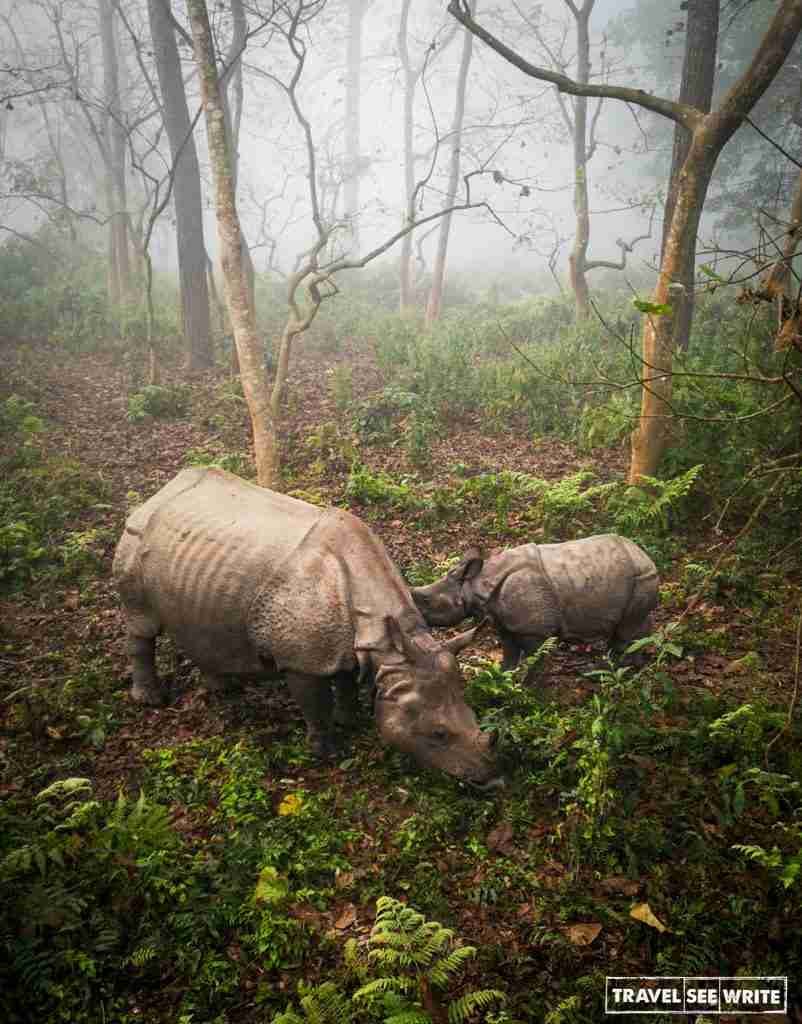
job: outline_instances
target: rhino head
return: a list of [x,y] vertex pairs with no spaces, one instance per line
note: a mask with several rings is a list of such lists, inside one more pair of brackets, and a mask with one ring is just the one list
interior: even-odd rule
[[452,569],[440,579],[428,586],[412,588],[411,593],[414,601],[429,626],[454,626],[470,614],[470,606],[472,594],[471,583],[482,570],[484,559],[478,548],[471,548],[456,567]]
[[498,772],[494,754],[495,734],[481,731],[473,712],[464,700],[462,682],[455,654],[472,640],[479,627],[453,638],[444,644],[424,648],[402,629],[397,620],[388,615],[385,622],[393,650],[390,660],[383,662],[377,673],[375,710],[377,726],[385,742],[413,756],[426,767],[444,771],[483,790],[491,790],[504,785]]

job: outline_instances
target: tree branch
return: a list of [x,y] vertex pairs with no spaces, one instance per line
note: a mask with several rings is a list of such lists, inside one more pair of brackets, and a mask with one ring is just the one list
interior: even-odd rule
[[533,65],[507,46],[472,18],[467,0],[450,0],[447,9],[460,23],[527,76],[554,84],[562,92],[579,96],[611,98],[634,104],[669,118],[681,124],[691,132],[704,120],[704,114],[693,107],[656,96],[643,90],[629,87],[610,85],[581,84],[561,73],[546,68]]

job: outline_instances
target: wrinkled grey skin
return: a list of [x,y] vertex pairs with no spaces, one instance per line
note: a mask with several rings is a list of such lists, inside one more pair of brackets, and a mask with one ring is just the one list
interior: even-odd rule
[[257,676],[281,670],[305,719],[312,750],[324,757],[333,754],[334,689],[340,690],[347,707],[356,705],[356,674],[376,680],[375,715],[381,738],[427,765],[487,789],[499,784],[492,748],[494,737],[480,731],[471,709],[465,704],[455,653],[472,640],[473,631],[440,645],[432,637],[382,544],[363,522],[343,510],[323,509],[253,485],[219,469],[192,468],[184,470],[130,515],[115,554],[113,572],[124,606],[133,671],[132,699],[142,703],[161,704],[166,696],[155,671],[155,637],[166,630],[214,683],[221,674]]
[[489,616],[495,623],[504,649],[503,670],[514,668],[523,655],[534,652],[547,637],[554,636],[569,640],[607,639],[619,650],[635,639],[649,634],[649,615],[658,602],[658,576],[652,560],[633,542],[615,535],[600,535],[560,544],[530,544],[491,553],[486,560],[477,549],[471,549],[456,567],[430,586],[413,588],[411,593],[429,626],[454,626],[467,616]]

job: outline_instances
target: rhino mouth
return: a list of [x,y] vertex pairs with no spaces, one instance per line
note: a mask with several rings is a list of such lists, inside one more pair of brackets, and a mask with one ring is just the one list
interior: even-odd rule
[[505,788],[506,782],[503,776],[497,776],[486,781],[471,780],[467,780],[469,785],[480,792],[487,795]]

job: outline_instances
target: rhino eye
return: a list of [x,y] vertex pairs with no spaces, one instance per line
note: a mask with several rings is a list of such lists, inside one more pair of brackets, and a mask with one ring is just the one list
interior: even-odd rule
[[444,744],[448,739],[449,734],[446,729],[441,728],[437,728],[432,731],[431,736],[434,741],[438,743]]

